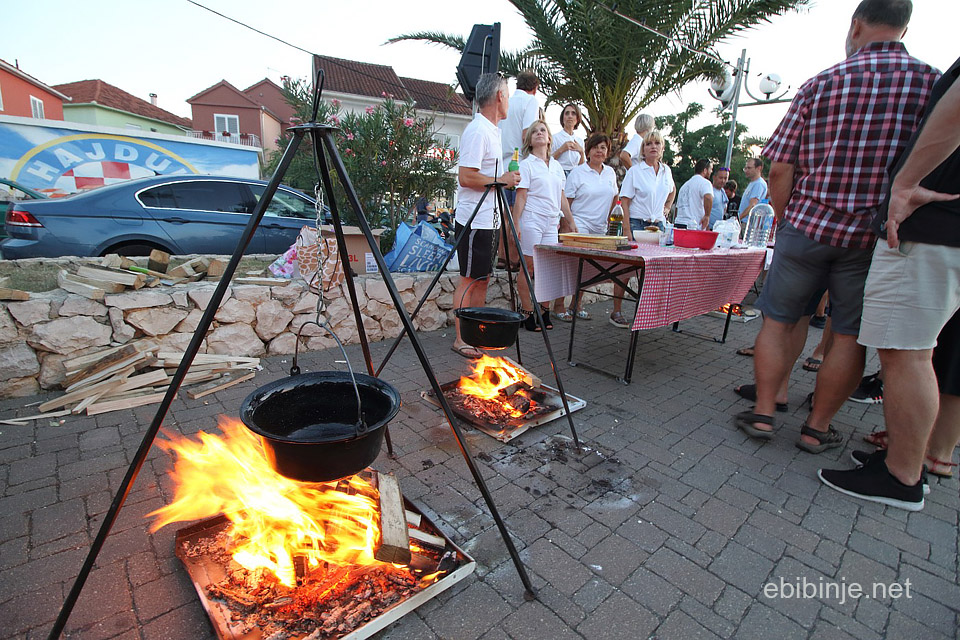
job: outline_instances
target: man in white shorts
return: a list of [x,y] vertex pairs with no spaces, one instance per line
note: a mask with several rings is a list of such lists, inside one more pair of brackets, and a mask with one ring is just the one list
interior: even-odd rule
[[873,230],[887,239],[877,245],[866,281],[859,344],[877,348],[884,376],[884,411],[888,446],[871,455],[864,464],[853,470],[819,470],[819,478],[827,485],[847,495],[913,511],[924,508],[921,474],[928,441],[939,410],[938,386],[931,359],[939,332],[960,308],[960,176],[960,81],[960,58],[932,89],[926,116],[892,173],[893,181],[887,202],[874,221]]
[[[472,223],[467,225],[470,217],[479,204],[487,185],[496,180],[514,188],[519,181],[519,172],[505,172],[497,178],[494,173],[502,161],[501,138],[496,123],[506,117],[509,102],[506,81],[497,74],[483,74],[477,82],[476,99],[479,109],[474,118],[464,131],[459,149],[457,206],[456,211],[456,234],[467,233],[466,241],[457,249],[461,278],[454,293],[454,308],[482,306],[486,298],[488,277],[492,271],[499,221],[494,214],[494,204],[498,195],[491,188]],[[459,317],[456,322],[457,334],[452,349],[464,358],[478,359],[483,355],[480,351],[464,342],[460,333]]]

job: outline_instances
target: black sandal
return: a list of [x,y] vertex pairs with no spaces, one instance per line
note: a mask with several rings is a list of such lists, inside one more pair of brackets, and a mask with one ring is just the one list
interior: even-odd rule
[[[743,431],[749,436],[756,439],[769,440],[773,439],[773,428],[775,425],[775,421],[773,417],[755,413],[752,411],[744,411],[735,415],[735,423],[738,428]],[[771,427],[771,430],[765,430],[754,427],[755,423],[765,424]]]
[[807,452],[815,454],[821,453],[824,451],[842,446],[844,442],[844,436],[834,429],[831,424],[827,432],[824,432],[813,429],[804,423],[801,429],[801,435],[810,437],[818,441],[818,445],[812,445],[806,442],[801,439],[796,442],[796,447]]
[[[756,403],[756,384],[744,384],[734,388],[735,393],[736,393],[743,398]],[[790,409],[788,403],[784,403],[776,402],[776,412],[786,412]]]
[[528,331],[535,332],[541,332],[541,329],[537,322],[536,316],[533,311],[529,311],[523,310],[522,313],[526,315],[526,316],[522,323],[524,328]]
[[541,306],[541,313],[543,320],[544,325],[547,330],[552,330],[554,327],[551,321],[550,317],[550,313],[549,309],[545,309]]

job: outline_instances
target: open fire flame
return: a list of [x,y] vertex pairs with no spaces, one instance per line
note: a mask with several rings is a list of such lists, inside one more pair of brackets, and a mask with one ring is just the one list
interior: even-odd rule
[[720,306],[717,311],[725,314],[729,312],[731,307],[733,306],[732,315],[740,317],[745,315],[740,304],[736,303],[728,303]]
[[336,482],[302,483],[281,476],[270,467],[262,451],[259,439],[238,420],[221,416],[218,424],[223,436],[200,432],[197,440],[181,437],[157,443],[176,457],[171,475],[175,482],[174,501],[147,515],[156,518],[150,528],[154,531],[170,523],[211,517],[223,513],[232,523],[232,534],[235,542],[233,560],[250,571],[262,568],[274,574],[282,584],[292,587],[297,583],[293,556],[303,556],[312,569],[322,563],[362,566],[381,563],[373,557],[380,535],[377,489],[357,475]]
[[[521,417],[526,412],[517,408],[508,400],[502,397],[500,391],[510,386],[523,381],[526,377],[525,372],[520,368],[501,358],[494,358],[484,355],[477,362],[472,377],[460,377],[458,387],[463,394],[496,402],[506,414],[512,417]],[[521,389],[516,394],[526,397],[526,391]]]

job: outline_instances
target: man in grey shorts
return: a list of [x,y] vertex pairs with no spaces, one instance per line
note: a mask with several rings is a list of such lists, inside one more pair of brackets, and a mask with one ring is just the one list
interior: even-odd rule
[[[866,283],[863,320],[858,341],[863,345],[877,347],[884,376],[884,412],[887,434],[887,450],[874,453],[857,469],[846,471],[820,469],[819,476],[823,483],[847,495],[913,511],[924,508],[921,472],[932,429],[939,412],[957,408],[949,398],[946,407],[938,406],[937,380],[931,358],[938,334],[960,308],[960,166],[960,81],[960,58],[933,89],[929,112],[905,159],[893,171],[894,178],[886,210],[881,211],[874,229],[886,235],[886,241],[878,244]],[[941,474],[949,470],[955,438],[945,456],[927,457],[932,473]]]
[[796,446],[813,454],[843,445],[843,437],[829,425],[833,416],[857,385],[863,372],[865,349],[857,344],[865,280],[876,238],[869,226],[887,188],[887,168],[903,149],[919,122],[928,95],[939,74],[935,69],[909,56],[901,41],[912,11],[911,0],[863,0],[854,12],[846,42],[847,59],[806,81],[762,153],[771,161],[769,194],[780,224],[772,265],[757,307],[764,313],[764,322],[755,347],[756,404],[753,410],[736,415],[736,426],[755,439],[772,439],[774,423],[775,397],[779,385],[799,355],[791,333],[815,289],[824,285],[830,288],[834,342],[818,372],[814,403]]

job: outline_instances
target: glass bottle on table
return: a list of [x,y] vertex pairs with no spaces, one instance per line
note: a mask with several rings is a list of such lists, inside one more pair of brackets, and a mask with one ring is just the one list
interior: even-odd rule
[[620,199],[618,198],[614,206],[611,210],[608,216],[607,236],[618,236],[622,235],[623,223],[624,217]]

